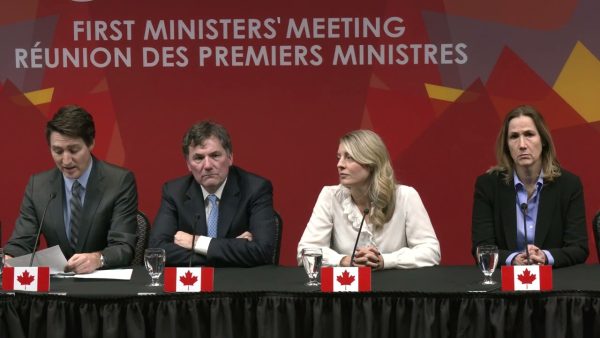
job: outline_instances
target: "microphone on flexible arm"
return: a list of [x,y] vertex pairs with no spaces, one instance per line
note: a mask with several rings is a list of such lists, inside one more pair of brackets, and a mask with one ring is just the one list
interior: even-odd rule
[[39,224],[38,231],[36,235],[35,245],[34,246],[29,265],[31,267],[33,263],[35,255],[36,254],[40,236],[43,225],[44,224],[45,216],[51,201],[56,197],[56,193],[52,192],[49,196],[49,199],[43,211],[41,220]]
[[366,207],[363,211],[363,217],[360,224],[358,234],[355,243],[354,248],[352,252],[350,264],[351,264],[352,267],[354,264],[355,250],[356,252],[358,242],[361,234],[363,225],[366,217],[369,213],[370,210],[367,208]]
[[526,219],[528,210],[528,206],[527,203],[523,203],[519,205],[523,215],[524,232],[525,242],[525,250],[527,262],[528,266],[529,265],[531,264],[530,259],[530,257],[528,249],[528,245],[527,226]]

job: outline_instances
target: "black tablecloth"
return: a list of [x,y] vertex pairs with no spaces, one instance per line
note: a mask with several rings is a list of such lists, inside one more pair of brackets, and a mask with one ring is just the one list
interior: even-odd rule
[[[52,279],[49,294],[5,293],[0,295],[0,337],[280,337],[519,337],[600,337],[600,265],[580,265],[554,271],[554,291],[517,293],[483,289],[477,284],[483,277],[475,266],[452,266],[375,272],[372,276],[372,293],[321,293],[318,289],[304,286],[307,277],[301,268],[267,266],[249,269],[235,268],[215,269],[215,291],[211,293],[183,294],[165,294],[158,288],[148,287],[149,277],[142,267],[135,267],[131,281],[115,281]],[[498,271],[494,277],[499,280]]]

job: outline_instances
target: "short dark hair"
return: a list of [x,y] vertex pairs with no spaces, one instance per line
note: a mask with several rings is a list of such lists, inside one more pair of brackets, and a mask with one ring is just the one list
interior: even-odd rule
[[193,125],[186,133],[183,138],[182,147],[183,154],[186,158],[189,154],[189,146],[193,147],[204,144],[205,140],[211,137],[215,137],[220,141],[223,148],[224,148],[228,155],[232,155],[232,146],[229,134],[225,128],[221,125],[211,121],[203,121]]
[[92,117],[84,108],[74,105],[67,105],[62,107],[56,112],[51,120],[46,124],[46,138],[49,145],[50,145],[50,135],[54,132],[73,138],[81,138],[88,147],[93,144],[95,137],[95,125]]

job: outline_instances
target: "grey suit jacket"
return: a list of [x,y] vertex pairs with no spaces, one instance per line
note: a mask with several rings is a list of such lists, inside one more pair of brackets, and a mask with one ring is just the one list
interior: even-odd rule
[[[85,253],[101,251],[105,260],[105,267],[127,266],[131,263],[136,237],[137,190],[134,176],[130,171],[93,158],[94,161],[87,185],[77,248],[73,250],[68,242],[64,218],[64,210],[66,201],[63,176],[57,168],[31,176],[26,189],[20,212],[12,235],[5,248],[6,253],[13,256],[18,256],[31,253],[35,242],[35,238],[44,208],[49,203],[42,230],[48,246],[59,245],[68,260],[74,253]],[[51,195],[57,196],[50,201]]]
[[[191,255],[193,265],[204,265],[221,267],[230,266],[241,266],[246,267],[273,263],[273,254],[275,247],[275,228],[271,182],[232,165],[219,204],[219,212],[217,238],[212,239],[206,255],[196,254],[174,243],[174,236],[177,230],[206,236],[207,228],[204,199],[201,188],[191,174],[165,183],[163,189],[161,206],[154,222],[151,233],[149,246],[165,248],[167,256],[167,265],[176,266],[188,266]],[[247,230],[253,234],[253,241],[235,238]]]

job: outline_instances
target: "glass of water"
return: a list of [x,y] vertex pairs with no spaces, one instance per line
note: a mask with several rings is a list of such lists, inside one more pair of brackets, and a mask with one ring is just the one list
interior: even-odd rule
[[319,273],[322,265],[322,250],[319,248],[303,248],[302,251],[302,260],[304,268],[308,276],[309,281],[304,285],[311,286],[318,286],[321,284],[318,280]]
[[479,268],[483,272],[484,276],[483,285],[492,285],[496,284],[492,277],[498,262],[498,247],[494,245],[482,245],[477,247],[477,251],[476,251]]
[[162,284],[158,282],[160,277],[163,272],[166,258],[166,254],[164,249],[160,248],[149,248],[145,250],[144,257],[145,266],[151,278],[151,283],[147,286],[161,286]]

